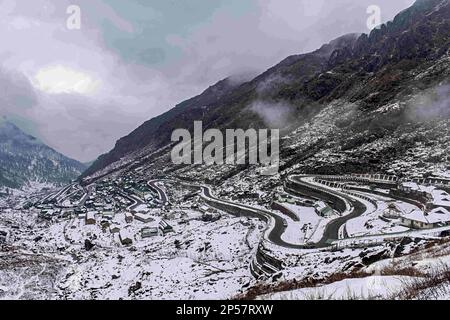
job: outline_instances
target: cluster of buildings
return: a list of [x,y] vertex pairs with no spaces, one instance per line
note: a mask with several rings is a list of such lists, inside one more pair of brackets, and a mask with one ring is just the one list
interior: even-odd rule
[[303,206],[313,206],[315,202],[312,200],[295,198],[288,194],[282,193],[277,193],[275,197],[274,202],[282,203],[286,203],[294,205]]
[[413,229],[429,229],[441,227],[450,225],[450,210],[443,207],[437,207],[425,210],[425,211],[418,209],[413,210],[410,212],[406,213],[399,209],[395,203],[390,203],[381,216],[386,219],[398,220],[398,223],[403,226]]
[[39,210],[38,216],[40,219],[50,221],[54,219],[64,219],[72,217],[73,213],[74,213],[74,209],[62,208],[54,207],[51,205],[41,205],[37,207],[40,211]]
[[[382,219],[398,220],[398,224],[413,229],[430,229],[450,225],[450,194],[444,189],[450,187],[450,181],[443,179],[432,178],[426,179],[414,179],[410,181],[388,178],[382,176],[378,178],[394,183],[393,188],[389,188],[389,194],[395,198],[410,199],[405,201],[413,203],[420,208],[407,213],[397,207],[396,203],[390,203],[387,208],[381,215]],[[443,189],[438,189],[435,185],[442,187]]]
[[[172,226],[165,220],[157,221],[150,212],[158,207],[157,217],[161,215],[161,202],[149,187],[144,179],[137,179],[131,174],[115,179],[106,179],[84,189],[77,185],[70,186],[34,205],[39,211],[39,217],[46,220],[62,218],[74,218],[80,221],[86,226],[97,226],[106,232],[118,237],[122,245],[130,245],[139,237],[143,239],[166,234],[173,231]],[[145,225],[137,229],[135,223]]]
[[443,207],[450,210],[450,194],[445,191],[429,185],[421,185],[414,182],[406,182],[398,185],[398,191],[407,197],[415,199],[426,204],[427,209],[434,209],[439,207]]
[[398,192],[403,196],[417,201],[424,204],[424,210],[416,210],[407,214],[404,214],[399,217],[401,225],[411,228],[418,229],[428,229],[450,225],[450,195],[446,191],[436,188],[435,186],[419,184],[415,182],[404,182],[398,185]]
[[172,226],[166,220],[161,220],[155,224],[155,220],[152,216],[139,213],[134,214],[130,212],[123,213],[125,224],[119,222],[115,216],[106,215],[97,211],[89,211],[84,216],[84,221],[85,225],[100,225],[105,232],[108,231],[113,235],[118,234],[120,242],[124,245],[128,245],[132,244],[134,239],[136,238],[131,230],[130,225],[135,221],[146,225],[140,229],[139,234],[142,239],[166,234],[174,231]]
[[215,209],[205,205],[201,206],[197,209],[202,213],[202,221],[207,222],[211,222],[218,221],[221,217],[220,213]]
[[[165,220],[161,220],[157,225],[146,226],[141,228],[138,235],[143,239],[166,235],[166,234],[174,231],[172,226],[167,222]],[[111,233],[119,233],[119,239],[122,245],[127,246],[132,245],[135,238],[137,238],[135,234],[134,236],[130,229],[126,227],[121,229],[119,226],[114,226],[114,229],[111,229]]]
[[423,212],[419,210],[414,211],[405,215],[400,216],[400,224],[403,226],[414,229],[430,229],[450,225],[450,212],[446,209],[442,207],[438,207],[427,212]]

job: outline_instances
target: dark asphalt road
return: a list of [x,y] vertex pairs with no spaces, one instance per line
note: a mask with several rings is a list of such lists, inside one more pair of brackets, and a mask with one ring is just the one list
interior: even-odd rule
[[221,201],[229,204],[244,208],[251,209],[257,214],[259,213],[261,219],[269,223],[269,216],[273,218],[275,222],[274,228],[273,228],[268,236],[268,240],[280,246],[288,248],[299,249],[303,249],[306,247],[303,245],[297,245],[286,242],[281,238],[282,234],[285,232],[286,228],[284,225],[284,219],[277,215],[271,212],[245,205],[231,202],[215,198],[211,193],[210,188],[201,187],[206,197],[213,199],[217,201]]
[[159,187],[155,184],[159,181],[149,181],[148,184],[150,187],[157,191],[159,197],[163,204],[165,204],[170,201],[169,200],[165,192]]
[[[332,221],[327,225],[322,238],[316,245],[318,247],[325,247],[330,245],[332,241],[338,240],[339,236],[339,230],[346,222],[363,214],[368,208],[361,202],[348,196],[342,195],[338,195],[347,200],[352,204],[353,208],[350,214],[343,216]],[[337,195],[337,194],[331,191],[327,191],[332,194]],[[294,177],[293,181],[298,181],[296,177]]]
[[[219,201],[243,208],[250,209],[259,214],[260,218],[268,223],[269,221],[269,216],[273,218],[275,222],[274,227],[268,235],[268,239],[275,244],[287,248],[295,249],[316,248],[322,248],[330,246],[332,241],[337,240],[340,227],[345,224],[349,220],[357,217],[365,212],[366,206],[361,202],[357,200],[354,200],[350,197],[339,196],[346,198],[353,205],[353,209],[351,213],[345,216],[335,219],[328,224],[324,232],[322,239],[317,243],[306,246],[304,245],[298,245],[285,242],[281,237],[286,230],[283,218],[269,211],[259,209],[249,206],[215,198],[212,194],[209,188],[202,186],[198,186],[186,183],[184,184],[192,187],[196,187],[203,191],[205,196],[214,200]],[[334,194],[331,190],[330,193]]]

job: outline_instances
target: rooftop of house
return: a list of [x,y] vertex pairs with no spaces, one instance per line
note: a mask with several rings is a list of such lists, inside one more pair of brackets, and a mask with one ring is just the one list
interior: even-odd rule
[[132,239],[131,233],[126,229],[121,229],[119,233],[121,239]]
[[450,222],[450,212],[444,208],[440,207],[441,208],[436,208],[431,211],[427,214],[419,210],[415,210],[403,216],[403,217],[408,219],[411,220],[425,223],[429,224],[442,223],[446,223]]
[[422,185],[412,182],[403,183],[403,186],[409,188],[416,191],[425,192],[431,195],[433,199],[432,202],[437,206],[441,206],[450,207],[450,195],[445,191],[435,188],[437,187],[431,186],[426,186]]
[[134,215],[135,219],[148,222],[152,222],[156,220],[152,217],[148,215],[144,214],[143,214],[138,213]]
[[88,212],[86,215],[86,218],[89,219],[95,219],[95,214],[97,213],[90,211],[92,212]]
[[316,201],[315,208],[317,208],[319,210],[329,209],[330,208],[329,205],[322,201],[318,201],[317,203]]
[[141,232],[153,232],[158,233],[159,231],[157,227],[151,226],[153,227],[146,227],[141,229]]

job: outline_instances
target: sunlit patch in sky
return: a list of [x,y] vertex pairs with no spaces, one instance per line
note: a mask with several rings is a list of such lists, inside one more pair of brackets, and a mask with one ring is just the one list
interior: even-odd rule
[[48,93],[55,94],[67,93],[90,94],[96,91],[96,90],[100,85],[100,81],[94,79],[88,74],[62,66],[54,66],[40,69],[34,77],[34,83],[37,88]]

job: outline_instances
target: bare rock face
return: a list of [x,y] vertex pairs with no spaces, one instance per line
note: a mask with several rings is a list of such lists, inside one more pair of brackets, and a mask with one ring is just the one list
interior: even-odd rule
[[363,251],[360,255],[363,264],[367,266],[372,264],[383,259],[389,258],[391,254],[390,250],[388,249],[382,249],[384,250],[376,251]]

